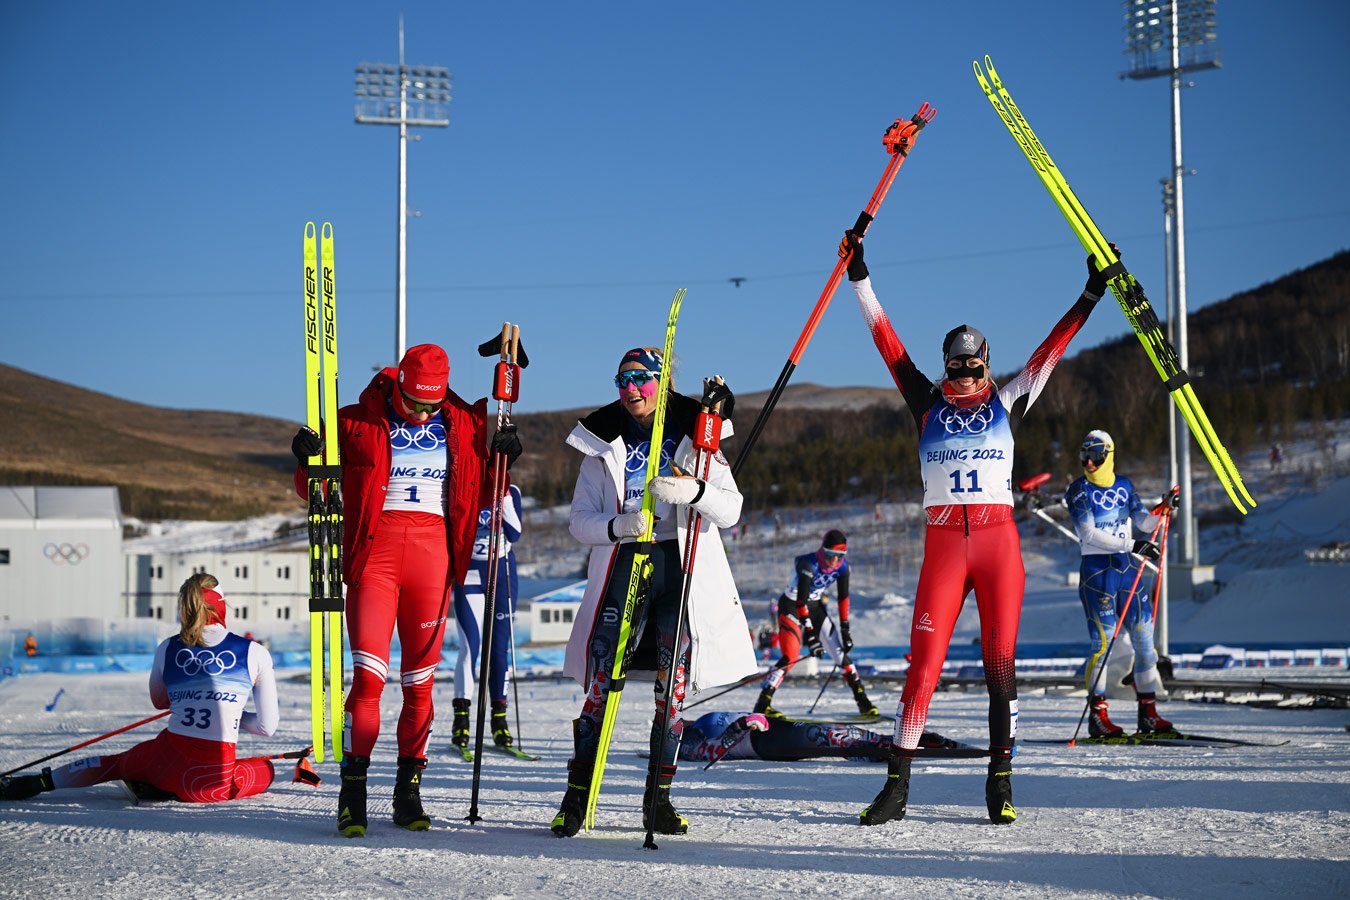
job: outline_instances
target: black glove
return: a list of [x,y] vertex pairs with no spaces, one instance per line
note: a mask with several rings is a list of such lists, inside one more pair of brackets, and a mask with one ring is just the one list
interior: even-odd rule
[[1153,561],[1159,560],[1161,553],[1158,544],[1145,540],[1136,540],[1131,552],[1148,560]]
[[705,391],[701,402],[703,406],[711,408],[720,401],[721,406],[719,415],[724,419],[730,419],[734,408],[735,396],[725,383],[719,383],[714,380],[705,381]]
[[864,261],[864,254],[862,242],[852,230],[847,230],[839,246],[838,254],[841,259],[848,259],[847,273],[850,281],[859,281],[868,277],[869,272]]
[[[499,333],[478,346],[478,354],[483,357],[495,357],[500,358],[502,353],[502,337]],[[529,359],[522,342],[518,340],[516,362],[522,370],[528,367]]]
[[[1108,289],[1108,281],[1096,267],[1094,256],[1090,254],[1087,259],[1088,278],[1083,291],[1097,297],[1105,296]],[[1107,242],[1119,260],[1121,253],[1115,243]]]
[[817,658],[822,658],[824,654],[824,648],[809,618],[801,621],[803,637],[803,641],[811,655]]
[[842,649],[846,653],[850,652],[854,645],[850,633],[850,626],[848,621],[841,621],[839,628],[840,632],[840,641]]
[[523,448],[517,433],[517,426],[513,424],[505,424],[495,433],[492,439],[490,449],[494,453],[500,453],[505,456],[508,470],[514,462],[523,452]]
[[314,430],[302,425],[292,440],[291,451],[301,465],[308,464],[311,457],[319,453],[322,447],[322,442],[318,434]]

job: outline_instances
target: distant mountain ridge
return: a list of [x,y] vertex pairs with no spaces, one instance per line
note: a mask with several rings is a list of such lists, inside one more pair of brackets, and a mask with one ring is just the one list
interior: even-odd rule
[[[269,512],[301,512],[291,484],[293,422],[250,414],[166,409],[127,401],[0,364],[0,484],[113,484],[119,486],[124,512],[140,518],[236,519]],[[1340,418],[1350,413],[1350,252],[1343,253],[1198,311],[1189,317],[1191,369],[1197,392],[1223,440],[1235,454],[1255,442],[1276,440],[1299,419]],[[917,486],[914,426],[897,391],[890,387],[828,387],[801,382],[787,387],[778,409],[806,411],[807,415],[773,416],[739,481],[750,505],[830,502],[846,497],[912,496]],[[1018,475],[1065,468],[1064,444],[1094,426],[1127,436],[1138,454],[1157,454],[1166,441],[1166,394],[1132,333],[1066,357],[1018,435]],[[525,491],[545,503],[567,502],[580,460],[562,441],[587,408],[517,415],[528,451],[512,472]],[[743,436],[769,393],[762,391],[738,394],[736,418]],[[829,417],[812,413],[843,408],[856,414]],[[725,449],[734,459],[739,438],[731,439]]]

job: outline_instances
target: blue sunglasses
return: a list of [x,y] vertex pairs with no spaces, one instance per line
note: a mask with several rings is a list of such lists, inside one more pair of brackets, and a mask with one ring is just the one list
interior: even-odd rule
[[617,388],[622,390],[631,385],[640,387],[658,378],[656,374],[646,370],[629,370],[617,374],[614,379],[614,383]]

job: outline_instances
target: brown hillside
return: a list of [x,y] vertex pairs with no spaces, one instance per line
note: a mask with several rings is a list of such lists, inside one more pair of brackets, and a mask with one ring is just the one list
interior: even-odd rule
[[289,476],[294,464],[288,449],[295,423],[248,414],[164,409],[122,400],[0,364],[0,482],[14,484],[117,484],[124,513],[146,519],[175,518],[229,519],[298,508]]

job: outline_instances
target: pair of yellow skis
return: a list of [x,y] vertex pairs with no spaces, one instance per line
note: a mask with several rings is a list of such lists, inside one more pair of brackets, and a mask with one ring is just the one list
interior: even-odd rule
[[983,69],[978,60],[973,62],[974,74],[986,96],[1067,220],[1085,249],[1093,255],[1126,317],[1229,497],[1239,511],[1244,514],[1257,504],[1245,487],[1239,472],[1221,442],[1193,390],[1190,381],[1140,285],[1124,267],[1071,189],[1002,83],[989,56],[985,56]]
[[[310,582],[311,730],[316,762],[325,761],[325,737],[330,735],[333,759],[342,761],[341,735],[343,730],[343,624],[341,467],[338,441],[337,360],[333,234],[331,223],[324,223],[318,241],[314,222],[307,222],[304,233],[305,372],[306,426],[323,436],[323,449],[308,460],[308,525],[310,560]],[[327,672],[327,705],[325,701],[325,668]]]

